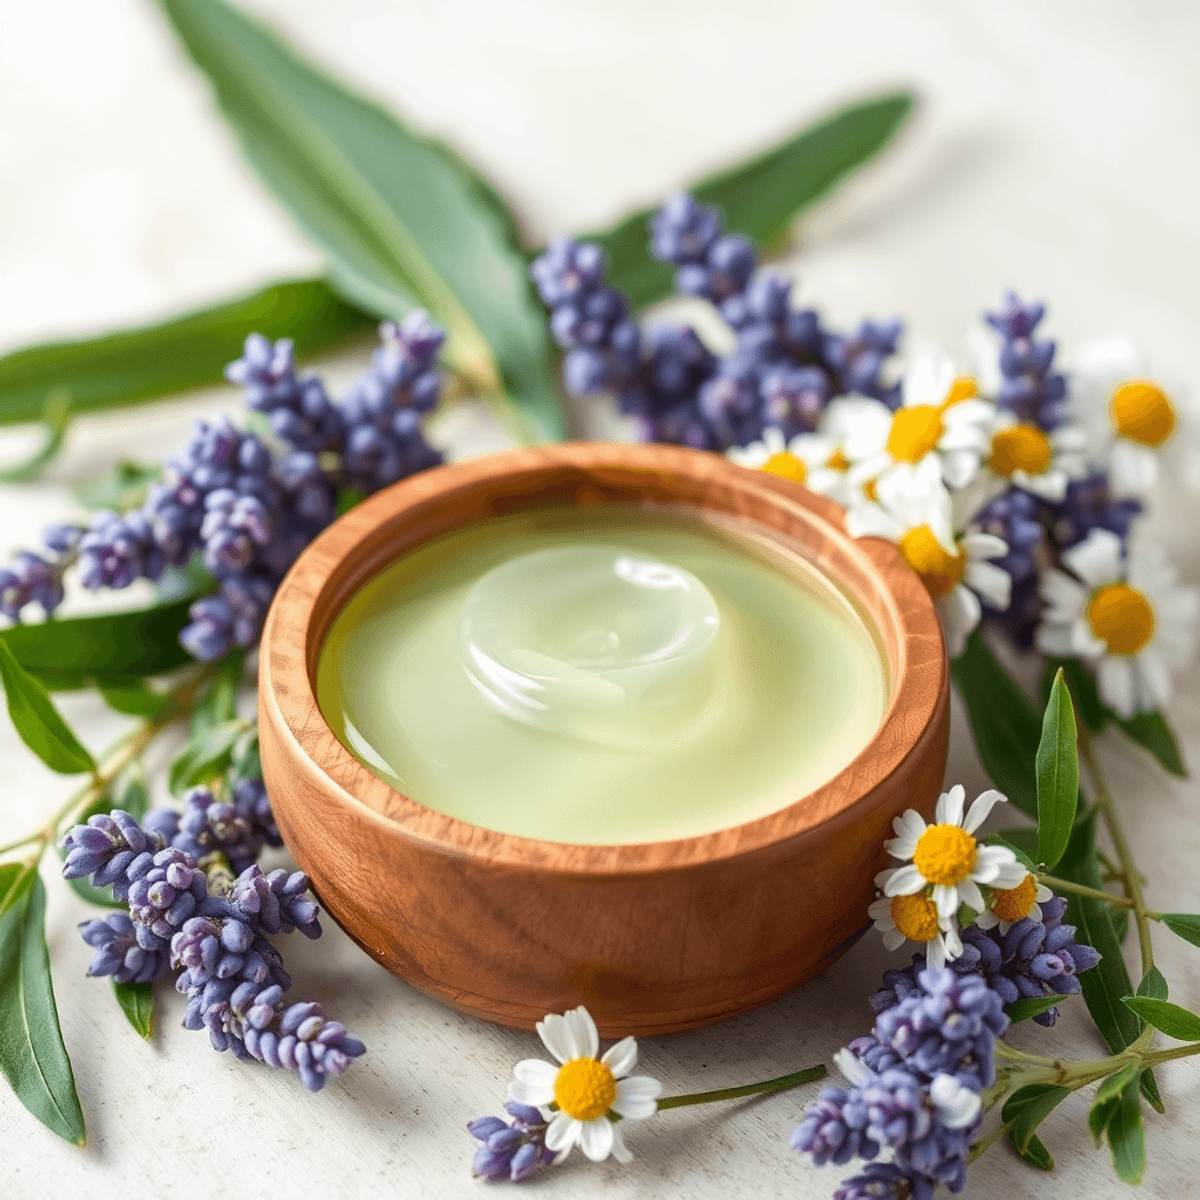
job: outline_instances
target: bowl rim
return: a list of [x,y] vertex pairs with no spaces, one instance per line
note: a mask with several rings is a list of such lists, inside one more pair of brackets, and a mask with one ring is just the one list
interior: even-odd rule
[[[891,543],[879,538],[852,539],[845,531],[844,512],[837,503],[769,473],[743,468],[716,454],[667,445],[578,442],[503,451],[421,472],[373,494],[328,527],[300,554],[277,591],[263,630],[259,669],[259,714],[293,747],[292,764],[301,763],[323,792],[384,822],[394,834],[439,853],[505,866],[573,875],[619,876],[688,868],[819,836],[821,828],[844,823],[931,735],[948,678],[948,661],[937,613],[928,591]],[[888,706],[877,729],[862,751],[827,782],[782,808],[743,824],[684,838],[639,843],[581,844],[545,841],[480,827],[422,805],[371,772],[337,739],[317,704],[314,684],[319,650],[337,614],[364,583],[398,555],[480,516],[450,520],[454,505],[494,497],[503,501],[494,513],[533,507],[537,495],[574,494],[576,503],[606,502],[604,489],[614,487],[636,498],[640,486],[667,488],[681,485],[710,497],[703,506],[757,520],[764,513],[803,530],[820,566],[823,553],[835,555],[844,569],[862,576],[856,587],[843,572],[830,572],[868,611],[884,644],[892,686]],[[538,488],[555,477],[561,486],[539,493]]]

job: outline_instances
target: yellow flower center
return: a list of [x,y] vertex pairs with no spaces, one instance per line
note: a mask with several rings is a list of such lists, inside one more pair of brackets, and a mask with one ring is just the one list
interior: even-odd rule
[[1174,430],[1176,422],[1175,410],[1170,400],[1158,386],[1146,381],[1130,381],[1118,386],[1110,399],[1110,413],[1113,426],[1121,436],[1149,447],[1158,447],[1168,439]]
[[919,893],[914,895],[899,895],[892,898],[890,909],[891,918],[896,928],[910,940],[916,942],[929,942],[936,936],[938,929],[938,921],[936,907],[933,902]]
[[930,405],[917,405],[901,408],[894,414],[886,448],[894,460],[915,464],[936,447],[944,431],[941,408]]
[[996,889],[993,893],[992,910],[997,917],[1006,922],[1016,922],[1029,914],[1036,900],[1037,882],[1031,874],[1027,874],[1021,884],[1011,889]]
[[976,859],[976,840],[959,826],[951,824],[941,824],[929,827],[918,840],[913,857],[914,864],[926,880],[933,884],[956,885],[968,876],[974,867]]
[[959,550],[957,554],[950,554],[938,540],[929,525],[922,525],[905,532],[899,543],[900,552],[908,563],[921,577],[931,595],[936,597],[949,593],[960,581],[965,570],[966,558],[965,551]]
[[616,1097],[617,1089],[615,1077],[606,1065],[594,1058],[579,1058],[568,1061],[560,1069],[555,1080],[554,1096],[557,1107],[579,1121],[591,1121],[603,1116],[610,1108]]
[[978,386],[976,380],[970,376],[960,376],[953,381],[942,404],[943,410],[960,401],[976,397],[978,393]]
[[1053,454],[1049,440],[1043,431],[1033,424],[1020,423],[997,432],[992,439],[992,453],[987,463],[996,474],[1010,478],[1018,469],[1034,476],[1043,473],[1050,464]]
[[1086,610],[1087,619],[1096,637],[1105,642],[1112,654],[1135,655],[1152,639],[1155,629],[1155,617],[1153,608],[1143,593],[1123,583],[1113,583],[1100,588],[1092,595]]
[[847,471],[851,464],[840,447],[834,451],[825,464],[827,468],[841,472]]
[[782,452],[772,456],[760,469],[792,481],[803,484],[807,477],[807,469],[804,462],[787,452]]

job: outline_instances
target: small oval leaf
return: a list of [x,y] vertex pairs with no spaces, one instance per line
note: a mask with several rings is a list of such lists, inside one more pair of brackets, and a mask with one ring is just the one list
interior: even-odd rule
[[112,986],[117,1001],[130,1024],[143,1039],[148,1040],[152,1037],[154,1004],[153,983],[121,983],[114,981]]
[[1067,995],[1053,994],[1047,996],[1027,998],[1023,997],[1005,1007],[1005,1012],[1014,1024],[1041,1014],[1060,1003],[1068,999]]
[[1150,1025],[1171,1037],[1183,1041],[1200,1041],[1200,1015],[1169,1001],[1148,996],[1124,997],[1124,1003]]

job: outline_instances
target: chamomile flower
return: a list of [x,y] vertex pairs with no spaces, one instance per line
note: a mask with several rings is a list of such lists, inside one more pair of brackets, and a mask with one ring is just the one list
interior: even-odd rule
[[1041,904],[1052,899],[1053,895],[1049,888],[1039,882],[1032,874],[1026,873],[1025,878],[1016,887],[989,889],[989,906],[975,919],[975,924],[984,929],[998,926],[1001,934],[1006,934],[1011,926],[1027,916],[1038,922],[1042,921],[1043,915]]
[[1106,529],[1094,529],[1084,541],[1062,552],[1062,561],[1075,577],[1054,568],[1043,575],[1040,589],[1047,606],[1035,638],[1039,649],[1048,655],[1078,657],[1095,662],[1098,688],[1103,701],[1123,718],[1165,707],[1171,695],[1170,667],[1179,667],[1192,655],[1199,604],[1196,590],[1177,586],[1175,571],[1157,546],[1132,544],[1123,559],[1121,538]]
[[980,884],[1003,889],[1019,886],[1027,873],[1007,847],[980,844],[974,835],[995,804],[1007,800],[998,790],[983,791],[964,816],[965,789],[960,784],[940,796],[935,811],[935,824],[929,826],[916,810],[910,809],[892,823],[897,836],[884,844],[891,856],[907,861],[884,882],[885,897],[924,894],[932,900],[940,919],[952,920],[963,902],[980,913],[986,908]]
[[899,464],[878,480],[875,501],[856,497],[847,514],[847,528],[852,536],[880,536],[896,542],[903,557],[924,582],[936,604],[952,658],[961,654],[969,634],[979,625],[982,615],[981,599],[996,611],[1008,608],[1011,591],[1011,575],[988,560],[1004,556],[1009,548],[1000,537],[967,528],[973,509],[983,499],[973,487],[951,496],[942,482],[939,463],[930,455],[917,465]]
[[761,469],[804,485],[811,490],[830,497],[845,505],[848,492],[846,465],[834,438],[817,433],[796,435],[785,444],[781,430],[769,426],[764,429],[762,439],[743,447],[731,447],[726,456],[739,465],[753,469]]
[[[933,900],[921,892],[911,894],[884,896],[869,905],[868,914],[875,923],[875,929],[883,934],[883,942],[886,949],[895,950],[907,941],[925,945],[927,966],[932,969],[940,968],[962,954],[963,948],[955,920],[940,918]],[[886,892],[886,885],[899,868],[888,868],[875,877],[875,885]]]
[[1021,421],[1009,410],[997,409],[992,424],[986,466],[999,483],[1010,484],[1048,501],[1061,502],[1065,497],[1068,483],[1086,474],[1085,452],[1088,438],[1082,428],[1073,424],[1064,424],[1048,433],[1035,423]]
[[1155,485],[1159,476],[1159,454],[1175,432],[1177,421],[1176,407],[1164,387],[1146,377],[1140,356],[1132,343],[1120,337],[1089,342],[1077,350],[1072,363],[1072,389],[1077,408],[1095,428],[1097,446],[1107,460],[1110,490],[1115,497],[1144,497]]
[[847,431],[843,447],[855,484],[864,485],[878,479],[897,464],[915,464],[934,454],[945,482],[955,488],[965,487],[976,475],[988,447],[988,434],[994,415],[994,405],[980,397],[973,377],[957,375],[951,361],[938,351],[928,351],[914,356],[903,377],[903,405],[894,411],[877,401],[855,396],[835,400],[828,406],[831,417],[843,422]]
[[537,1024],[537,1033],[560,1066],[536,1059],[523,1060],[514,1066],[514,1080],[508,1085],[509,1100],[541,1109],[549,1122],[545,1137],[546,1148],[564,1158],[577,1143],[587,1158],[599,1162],[611,1155],[621,1162],[631,1161],[619,1126],[608,1114],[625,1119],[643,1119],[655,1114],[662,1086],[651,1077],[630,1075],[637,1061],[636,1038],[626,1037],[609,1048],[600,1058],[597,1025],[583,1005],[562,1015],[552,1014]]

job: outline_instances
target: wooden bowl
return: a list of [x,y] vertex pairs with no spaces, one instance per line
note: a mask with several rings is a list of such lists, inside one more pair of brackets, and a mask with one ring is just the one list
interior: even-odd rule
[[[606,1037],[667,1032],[722,1020],[771,1000],[824,969],[862,933],[892,818],[910,806],[930,815],[943,778],[948,736],[948,662],[935,611],[923,586],[889,542],[847,537],[839,506],[794,484],[709,454],[675,447],[582,443],[511,451],[420,473],[375,495],[334,523],[301,555],[278,591],[264,630],[259,677],[260,737],[264,773],[283,838],[330,913],[367,952],[418,989],[462,1011],[525,1029],[547,1014],[586,1003]],[[736,827],[678,840],[608,846],[550,843],[483,829],[426,808],[373,775],[336,739],[317,706],[314,683],[320,646],[342,606],[367,580],[399,555],[436,536],[480,519],[551,503],[601,504],[644,502],[689,505],[744,517],[802,546],[870,614],[886,652],[892,691],[882,724],[865,749],[831,781],[778,812]]]

